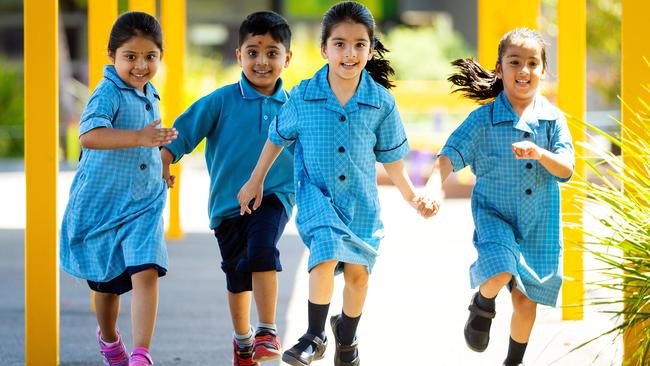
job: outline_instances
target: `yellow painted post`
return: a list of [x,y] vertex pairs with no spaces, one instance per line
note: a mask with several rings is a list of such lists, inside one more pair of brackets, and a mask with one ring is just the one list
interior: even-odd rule
[[[622,141],[624,145],[629,135],[632,140],[631,133],[643,135],[647,133],[647,121],[642,121],[634,112],[646,109],[639,98],[647,98],[648,92],[644,87],[650,84],[650,69],[643,59],[645,57],[650,59],[650,44],[644,36],[647,32],[647,20],[648,4],[646,0],[622,0],[621,35],[622,39],[621,56],[621,92],[622,99],[626,106],[622,106]],[[644,332],[643,325],[638,326],[624,333],[624,365],[636,364],[637,360],[633,357],[639,346],[639,340]],[[624,163],[628,166],[633,166],[637,164],[636,157],[623,154]],[[625,194],[634,194],[627,189]],[[622,150],[626,151],[625,145]]]
[[88,37],[89,43],[88,47],[89,67],[89,88],[91,92],[103,77],[103,69],[104,65],[110,62],[108,56],[107,47],[111,29],[118,13],[118,4],[117,0],[88,0]]
[[156,0],[129,0],[128,7],[129,11],[138,11],[145,12],[152,15],[156,16]]
[[[186,0],[161,0],[161,13],[164,42],[163,43],[164,50],[163,61],[165,65],[165,81],[164,92],[162,100],[164,107],[163,126],[172,127],[174,120],[184,111],[185,87],[185,54],[186,32]],[[169,224],[166,235],[167,239],[179,239],[183,237],[183,233],[180,223],[179,205],[180,199],[179,195],[181,182],[181,163],[171,165],[171,174],[176,176],[175,187],[169,190],[169,205],[170,209]]]
[[26,366],[59,365],[59,266],[56,206],[58,163],[58,1],[24,0],[24,103],[26,206],[25,253],[25,361]]
[[[89,89],[91,93],[103,77],[103,67],[110,62],[107,49],[111,28],[117,17],[118,11],[118,4],[117,0],[88,0],[88,39]],[[91,310],[95,312],[94,292],[91,291]]]
[[[557,5],[558,25],[558,105],[563,112],[581,121],[585,119],[586,101],[586,0],[559,0]],[[565,186],[562,195],[563,200],[564,272],[564,279],[562,289],[563,320],[583,320],[584,285],[583,278],[584,273],[582,244],[584,241],[582,235],[582,219],[583,205],[579,203],[580,193],[575,189],[571,189]],[[576,165],[572,181],[585,179],[584,149],[576,143],[585,141],[585,129],[577,125],[569,123],[576,154]],[[571,224],[580,225],[579,227],[566,227]]]
[[486,68],[490,69],[494,69],[497,58],[497,52],[498,44],[504,34],[509,31],[521,27],[527,27],[533,29],[537,29],[537,21],[540,11],[540,0],[513,1],[509,0],[478,0],[478,59],[480,64]]

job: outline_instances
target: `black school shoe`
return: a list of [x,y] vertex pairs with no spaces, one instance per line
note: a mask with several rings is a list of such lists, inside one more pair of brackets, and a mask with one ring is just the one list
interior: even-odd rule
[[476,317],[480,317],[488,319],[490,323],[497,313],[493,311],[489,312],[481,309],[476,305],[476,297],[478,296],[478,292],[473,295],[468,309],[470,313],[464,328],[464,335],[467,346],[472,350],[476,352],[483,352],[487,347],[489,343],[489,327],[487,331],[482,331],[473,328],[471,324]]
[[522,363],[516,363],[518,364],[512,363],[504,363],[503,366],[526,366]]
[[[337,334],[338,324],[341,318],[341,314],[335,315],[330,318],[330,325],[331,325],[335,340],[335,347],[334,366],[360,366],[360,359],[357,348],[358,348],[358,341],[356,335],[351,345],[342,345]],[[347,361],[343,361],[340,356],[341,352],[351,352],[356,350],[356,356],[353,361],[349,362]]]
[[[300,336],[298,343],[291,348],[285,351],[282,356],[282,361],[293,366],[309,366],[312,361],[323,359],[327,344],[327,337],[323,340],[317,336],[310,334],[304,334],[301,338]],[[309,352],[301,350],[295,347],[302,341],[306,341],[311,343],[316,346],[313,348],[314,352]]]

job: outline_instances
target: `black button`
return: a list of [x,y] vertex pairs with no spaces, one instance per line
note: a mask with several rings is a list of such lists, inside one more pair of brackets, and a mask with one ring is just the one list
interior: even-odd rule
[[525,193],[527,194],[525,195],[530,195],[532,194],[532,190],[530,189],[526,189]]
[[140,168],[141,170],[145,170],[147,167],[147,165],[143,163],[144,164],[140,164]]
[[526,164],[526,168],[528,169],[532,169],[533,165],[533,164],[529,162],[529,163]]
[[342,146],[341,145],[338,149],[338,150],[340,153],[344,153],[345,152],[345,148]]
[[151,110],[151,107],[148,103],[147,105],[146,103],[145,108],[147,111]]
[[344,181],[346,179],[345,175],[340,175],[339,178],[340,181]]
[[529,138],[530,137],[530,133],[529,132],[525,132],[524,134],[524,138]]
[[340,121],[343,122],[346,120],[346,117],[343,115],[342,114],[339,118]]

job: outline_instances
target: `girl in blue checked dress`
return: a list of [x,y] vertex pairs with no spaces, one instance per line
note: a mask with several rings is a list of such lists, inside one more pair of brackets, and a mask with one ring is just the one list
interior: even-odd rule
[[388,78],[393,70],[382,56],[386,50],[374,35],[374,20],[367,7],[355,2],[343,2],[335,5],[324,16],[322,25],[321,52],[328,63],[313,76],[293,89],[289,99],[270,126],[269,137],[250,179],[242,188],[238,196],[242,214],[250,212],[249,204],[254,198],[253,211],[260,205],[264,179],[271,164],[284,146],[295,145],[294,160],[296,199],[298,209],[296,221],[301,237],[309,249],[310,292],[308,306],[309,327],[307,331],[292,348],[284,352],[282,361],[295,366],[303,366],[322,358],[327,342],[324,329],[332,292],[335,271],[344,272],[345,284],[342,314],[334,316],[330,320],[336,340],[335,365],[360,365],[355,334],[367,292],[368,276],[374,264],[382,234],[376,180],[375,162],[381,162],[406,201],[421,212],[427,203],[416,196],[401,159],[408,153],[408,144],[394,99],[387,89],[392,86]]
[[495,71],[487,71],[471,59],[456,60],[452,63],[459,71],[448,79],[466,96],[479,102],[491,100],[475,110],[450,136],[436,161],[434,173],[427,184],[427,191],[439,192],[441,184],[452,173],[469,165],[476,176],[476,183],[472,195],[472,211],[475,227],[473,241],[478,253],[478,259],[470,268],[471,286],[480,288],[472,298],[469,308],[470,313],[464,331],[466,342],[470,349],[481,353],[488,346],[491,321],[495,315],[495,298],[502,287],[507,285],[511,292],[513,307],[509,350],[504,366],[523,365],[523,358],[536,315],[537,303],[555,306],[562,279],[560,263],[562,251],[560,196],[559,182],[565,182],[572,176],[574,164],[574,151],[564,114],[539,94],[540,84],[545,76],[547,67],[545,43],[539,34],[524,27],[507,33],[499,44]]
[[[162,33],[157,19],[145,13],[131,12],[119,16],[112,29],[108,45],[108,53],[113,65],[104,67],[104,77],[94,91],[80,119],[80,142],[83,149],[78,169],[71,187],[69,202],[62,222],[60,248],[61,265],[64,270],[74,276],[85,279],[95,293],[96,315],[98,323],[97,338],[105,365],[141,366],[154,364],[148,352],[155,323],[157,308],[157,280],[167,271],[167,253],[163,238],[162,212],[166,201],[166,183],[162,177],[162,165],[158,147],[171,142],[177,135],[176,130],[160,128],[159,94],[149,81],[156,74],[162,54]],[[129,358],[116,326],[120,303],[120,295],[133,289],[132,308],[133,351]]]

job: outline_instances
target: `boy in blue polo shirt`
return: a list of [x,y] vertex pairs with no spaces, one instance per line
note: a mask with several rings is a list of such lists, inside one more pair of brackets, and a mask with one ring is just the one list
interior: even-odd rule
[[[259,365],[258,362],[274,360],[280,358],[280,348],[275,321],[275,309],[277,301],[277,272],[282,270],[277,243],[291,214],[295,199],[293,183],[293,155],[284,151],[274,163],[264,186],[264,203],[251,215],[240,216],[240,207],[236,197],[239,189],[247,180],[267,139],[269,125],[288,98],[280,78],[282,70],[288,66],[292,55],[290,49],[291,32],[286,20],[274,12],[264,11],[251,14],[241,24],[239,32],[239,47],[235,53],[243,72],[240,82],[222,87],[197,101],[175,121],[174,126],[180,133],[177,140],[161,149],[164,177],[172,185],[174,180],[169,174],[169,164],[177,162],[206,138],[206,161],[211,181],[209,203],[210,225],[218,241],[222,258],[221,268],[226,274],[228,297],[234,330],[234,365]],[[250,324],[251,292],[254,296],[260,322],[255,335]]]

